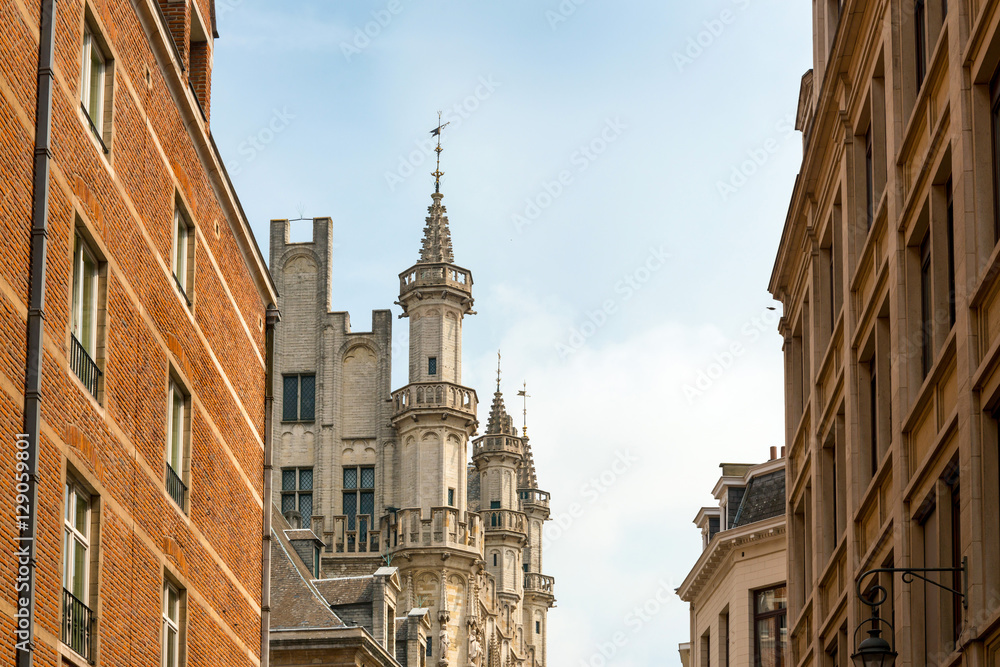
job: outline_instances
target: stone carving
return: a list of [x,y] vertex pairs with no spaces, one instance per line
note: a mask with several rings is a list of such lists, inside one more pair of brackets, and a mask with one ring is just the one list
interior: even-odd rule
[[470,667],[479,667],[482,653],[481,645],[476,632],[472,632],[469,637],[468,656]]
[[450,641],[449,634],[446,628],[442,628],[439,633],[439,638],[441,650],[441,655],[443,659],[446,656],[449,650],[450,646]]

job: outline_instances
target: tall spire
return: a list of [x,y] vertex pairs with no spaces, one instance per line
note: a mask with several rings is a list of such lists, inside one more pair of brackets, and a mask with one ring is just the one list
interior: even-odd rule
[[446,209],[441,203],[443,196],[440,192],[440,179],[443,173],[440,169],[440,156],[443,149],[441,145],[441,132],[449,123],[441,123],[441,112],[439,112],[439,125],[431,132],[432,136],[436,136],[438,142],[435,150],[437,154],[437,168],[432,174],[435,178],[435,191],[432,195],[433,203],[429,206],[420,256],[418,263],[454,263],[452,244]]
[[503,397],[500,390],[501,370],[501,355],[498,350],[497,381],[497,385],[492,404],[486,430],[486,434],[497,435],[517,435],[516,429],[513,424],[513,420],[508,414],[505,407]]

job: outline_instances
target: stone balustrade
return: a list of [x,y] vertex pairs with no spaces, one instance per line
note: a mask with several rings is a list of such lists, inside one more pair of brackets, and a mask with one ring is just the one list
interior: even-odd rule
[[500,530],[526,533],[527,522],[525,514],[518,511],[502,509],[489,509],[479,511],[486,531],[498,531]]
[[[479,550],[481,543],[482,528],[480,516],[474,513],[465,513],[467,521],[461,521],[460,510],[450,507],[431,507],[429,518],[425,518],[420,508],[403,509],[381,517],[376,528],[371,516],[361,514],[354,517],[353,528],[348,516],[340,515],[332,516],[332,529],[323,532],[328,554],[341,555],[351,555],[361,553],[387,553],[391,550],[419,547],[453,547]],[[314,529],[317,523],[323,521],[314,516]]]
[[518,494],[522,504],[531,505],[539,505],[548,508],[550,503],[550,493],[536,489],[519,489]]
[[394,414],[399,415],[409,410],[420,409],[434,409],[449,408],[466,414],[475,419],[477,413],[478,399],[475,391],[457,384],[446,382],[425,382],[410,384],[392,393],[391,398],[394,408]]
[[515,437],[503,435],[488,435],[477,439],[473,443],[473,457],[488,453],[507,453],[519,456],[522,455],[522,448],[521,441]]
[[434,287],[445,286],[452,287],[465,292],[471,292],[472,282],[471,275],[469,271],[453,265],[441,263],[442,264],[419,264],[400,275],[400,295],[405,294],[411,290],[421,287]]
[[533,591],[550,594],[554,593],[554,585],[555,581],[554,577],[544,575],[537,573],[528,572],[524,574],[524,589],[527,591]]

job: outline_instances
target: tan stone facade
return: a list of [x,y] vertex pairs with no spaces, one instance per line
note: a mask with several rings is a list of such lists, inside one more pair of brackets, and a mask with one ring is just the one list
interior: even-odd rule
[[899,665],[1000,665],[1000,479],[997,410],[1000,405],[1000,322],[996,318],[1000,288],[1000,170],[996,161],[1000,144],[1000,1],[891,0],[884,2],[814,2],[814,67],[803,79],[797,126],[803,133],[805,149],[769,288],[785,307],[779,330],[784,339],[788,495],[790,664],[844,666],[856,649],[855,630],[869,614],[854,589],[857,576],[874,567],[959,567],[968,562],[967,580],[950,572],[934,574],[942,584],[968,590],[967,609],[950,594],[922,582],[904,583],[898,573],[877,575],[890,596],[880,615],[892,620]]
[[[375,311],[370,332],[353,332],[347,313],[330,312],[332,253],[329,219],[314,219],[312,242],[289,243],[286,220],[271,221],[271,266],[281,298],[282,321],[276,339],[274,501],[289,521],[309,528],[323,541],[321,579],[314,584],[320,591],[332,587],[331,580],[368,576],[384,565],[397,570],[401,589],[393,610],[401,633],[411,610],[425,610],[431,634],[422,645],[421,663],[467,667],[540,667],[546,664],[547,612],[554,605],[553,578],[542,574],[542,526],[549,516],[549,495],[538,488],[529,439],[514,428],[497,386],[485,434],[470,442],[479,429],[477,393],[462,384],[462,329],[465,318],[473,314],[472,273],[454,263],[446,210],[437,191],[429,207],[419,261],[399,275],[399,303],[409,324],[408,384],[391,392],[392,324],[390,311]],[[396,643],[395,658],[401,663],[414,666],[413,641]],[[336,594],[328,598],[338,615],[353,612],[336,607]],[[388,634],[378,643],[388,651]]]
[[754,664],[777,665],[791,664],[788,660],[785,630],[787,626],[786,591],[786,527],[784,509],[784,459],[775,459],[760,465],[722,464],[722,476],[713,491],[719,505],[700,509],[694,521],[702,535],[703,553],[676,592],[690,607],[690,640],[677,647],[684,667],[735,667]]

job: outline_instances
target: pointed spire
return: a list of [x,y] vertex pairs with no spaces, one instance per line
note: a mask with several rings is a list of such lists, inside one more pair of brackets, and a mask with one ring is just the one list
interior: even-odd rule
[[437,163],[436,170],[431,175],[435,177],[435,190],[432,195],[433,203],[428,209],[429,214],[426,220],[419,263],[454,263],[454,258],[446,208],[441,203],[443,196],[440,192],[440,183],[443,173],[440,168],[440,159],[442,150],[441,141],[442,130],[451,123],[441,123],[443,113],[439,112],[439,125],[431,131],[431,135],[437,137],[437,145],[435,149],[437,156]]
[[428,209],[429,214],[426,220],[419,263],[454,263],[454,257],[451,238],[446,209],[441,203],[443,195],[435,192],[432,196],[434,201]]
[[501,357],[498,351],[497,384],[497,389],[494,395],[486,430],[486,434],[495,435],[517,435],[516,430],[513,425],[513,420],[507,413],[500,387],[501,370],[500,365]]

